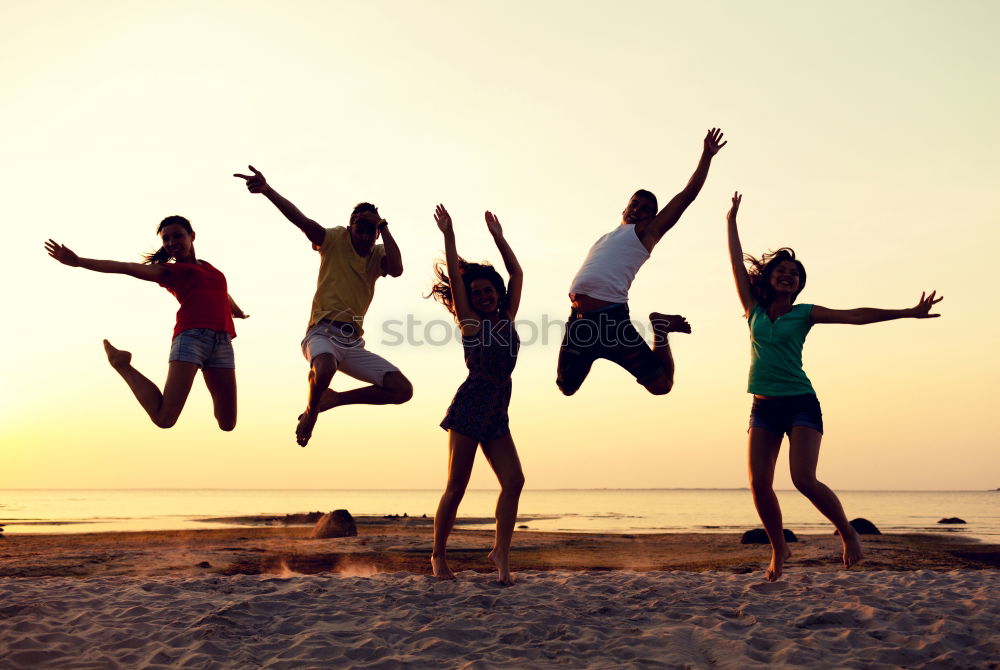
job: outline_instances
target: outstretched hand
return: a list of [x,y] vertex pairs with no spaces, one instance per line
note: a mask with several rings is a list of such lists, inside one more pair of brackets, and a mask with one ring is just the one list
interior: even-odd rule
[[66,265],[72,267],[78,267],[80,264],[78,255],[68,248],[58,243],[50,238],[45,244],[45,248],[49,256]]
[[247,166],[253,173],[253,175],[245,175],[237,173],[232,174],[235,177],[240,178],[245,180],[248,191],[252,193],[261,193],[268,186],[265,178],[263,174],[257,170],[251,165]]
[[485,214],[485,218],[488,230],[495,239],[502,238],[503,234],[502,227],[498,218],[492,212],[486,211]]
[[713,128],[708,131],[704,140],[704,152],[710,156],[716,155],[722,147],[726,145],[728,141],[722,141],[723,134],[721,130],[717,128]]
[[935,299],[936,291],[932,291],[931,295],[927,295],[922,291],[920,302],[911,310],[913,318],[935,318],[940,316],[940,314],[930,314],[931,307],[943,300],[943,296]]
[[450,215],[442,204],[437,204],[435,211],[434,218],[439,228],[446,236],[453,234],[453,227],[452,220]]
[[738,210],[741,203],[742,195],[735,191],[732,200],[732,204],[731,208],[727,214],[727,220],[730,222],[735,223],[736,221]]

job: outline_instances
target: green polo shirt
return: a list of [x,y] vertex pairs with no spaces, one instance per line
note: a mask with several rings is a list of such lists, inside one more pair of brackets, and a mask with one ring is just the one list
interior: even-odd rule
[[802,350],[805,339],[812,325],[810,316],[813,304],[798,304],[785,314],[772,321],[765,310],[759,305],[754,307],[748,318],[751,340],[751,362],[748,386],[749,393],[771,396],[787,396],[805,394],[816,394],[802,367]]

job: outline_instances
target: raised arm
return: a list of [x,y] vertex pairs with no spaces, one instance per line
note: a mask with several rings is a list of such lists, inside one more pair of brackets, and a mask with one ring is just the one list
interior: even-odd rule
[[283,215],[304,233],[312,244],[316,246],[321,246],[325,237],[325,229],[319,224],[302,213],[295,205],[275,191],[267,182],[263,174],[250,165],[248,167],[253,174],[249,175],[234,173],[234,177],[245,179],[247,189],[251,193],[260,193],[269,199]]
[[737,191],[733,196],[731,208],[727,215],[728,244],[732,270],[738,294],[745,316],[749,315],[757,303],[753,296],[748,274],[744,260],[744,256],[737,228],[737,215],[742,197]]
[[728,141],[722,141],[723,133],[719,128],[712,128],[707,133],[703,142],[703,151],[695,171],[685,188],[680,192],[647,224],[638,233],[640,239],[647,248],[651,250],[664,234],[676,224],[686,209],[695,199],[706,181],[712,159]]
[[439,204],[436,208],[434,218],[439,228],[444,235],[446,262],[453,305],[463,336],[471,336],[477,334],[481,328],[481,323],[469,302],[461,272],[451,217],[443,205]]
[[63,264],[72,267],[79,267],[97,272],[123,274],[147,281],[160,282],[166,273],[166,267],[161,264],[146,264],[82,258],[65,246],[50,239],[44,244],[49,256]]
[[920,300],[915,307],[903,309],[860,308],[844,310],[836,310],[814,305],[811,312],[811,319],[814,324],[823,323],[833,323],[861,325],[904,318],[936,318],[941,314],[931,314],[930,311],[934,305],[941,301],[943,297],[936,297],[936,290],[927,296],[923,291]]
[[488,229],[492,236],[500,253],[509,277],[507,289],[507,312],[506,316],[508,320],[514,321],[519,307],[523,283],[523,271],[512,249],[504,237],[501,225],[498,218],[487,210],[485,217]]
[[382,271],[386,274],[393,277],[399,277],[403,272],[403,264],[400,250],[388,227],[388,222],[383,218],[378,227],[385,250],[385,255],[381,261]]

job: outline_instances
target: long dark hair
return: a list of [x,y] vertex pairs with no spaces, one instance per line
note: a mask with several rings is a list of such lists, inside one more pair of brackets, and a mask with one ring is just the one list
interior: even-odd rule
[[[190,222],[184,217],[177,215],[172,215],[163,219],[159,224],[156,230],[158,236],[166,226],[173,225],[181,225],[190,235],[194,232]],[[143,264],[165,264],[170,260],[171,256],[167,250],[162,245],[157,251],[143,255],[144,260]]]
[[794,250],[785,247],[764,254],[758,259],[748,254],[744,254],[744,259],[748,266],[748,273],[751,290],[754,298],[763,309],[767,309],[775,297],[773,289],[770,284],[770,277],[777,265],[784,261],[790,261],[795,263],[799,272],[799,289],[792,296],[791,301],[795,300],[806,284],[806,272],[802,263],[796,259]]
[[[495,268],[490,263],[470,263],[459,257],[459,266],[463,283],[465,287],[467,296],[471,296],[472,291],[471,286],[474,280],[487,279],[494,287],[498,295],[499,312],[503,314],[507,307],[507,294],[505,284],[502,278]],[[446,264],[440,261],[435,264],[434,271],[436,280],[426,298],[432,297],[439,302],[457,319],[457,315],[454,303],[454,298]]]

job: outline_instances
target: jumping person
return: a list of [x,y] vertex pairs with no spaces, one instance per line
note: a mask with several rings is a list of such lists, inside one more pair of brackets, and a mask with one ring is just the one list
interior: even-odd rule
[[520,342],[513,323],[520,301],[524,273],[504,236],[499,220],[490,211],[485,214],[487,226],[498,248],[509,276],[506,289],[500,275],[491,265],[466,262],[458,256],[451,217],[443,205],[437,205],[434,218],[445,240],[446,269],[435,267],[437,280],[430,293],[449,310],[460,326],[465,359],[469,374],[456,393],[441,426],[449,432],[449,457],[448,480],[434,519],[434,541],[431,562],[434,576],[442,580],[455,578],[446,561],[446,544],[469,481],[478,446],[482,449],[501,486],[496,508],[496,531],[494,545],[488,557],[497,566],[499,582],[509,585],[515,583],[509,564],[510,548],[520,495],[524,482],[520,461],[508,426],[508,407],[512,390],[511,374],[515,366]]
[[839,531],[843,544],[843,564],[848,568],[862,559],[861,539],[851,526],[835,493],[815,477],[823,428],[821,408],[814,390],[802,367],[802,349],[806,335],[814,324],[836,323],[861,325],[903,318],[933,318],[941,315],[930,313],[931,307],[944,298],[923,294],[916,306],[908,309],[886,309],[864,308],[837,310],[810,304],[793,304],[806,283],[805,268],[791,249],[782,248],[759,259],[743,254],[736,219],[742,196],[735,193],[727,217],[729,253],[738,294],[750,329],[751,357],[748,392],[754,394],[748,429],[750,483],[755,505],[772,547],[772,558],[765,575],[770,582],[778,580],[791,553],[784,541],[781,510],[773,488],[774,471],[784,433],[789,435],[789,462],[793,483]]
[[[386,275],[398,277],[404,272],[400,251],[388,228],[388,222],[380,216],[376,207],[368,202],[359,203],[351,213],[348,226],[327,229],[308,217],[270,186],[262,173],[249,165],[252,175],[233,174],[245,180],[248,192],[264,194],[288,220],[303,232],[320,254],[319,276],[308,327],[301,345],[304,356],[310,362],[309,389],[306,408],[297,421],[296,440],[304,448],[310,439],[319,413],[339,406],[354,404],[384,405],[404,403],[412,397],[412,386],[405,376],[392,364],[365,348],[362,325],[364,316],[372,300],[376,279]],[[345,392],[336,392],[329,388],[334,373],[339,370],[370,385]],[[380,236],[384,244],[374,243]]]
[[623,367],[653,395],[670,393],[674,379],[674,364],[667,336],[670,332],[691,333],[691,327],[682,316],[654,312],[649,315],[654,335],[654,348],[650,348],[631,323],[628,304],[628,291],[635,276],[663,235],[675,225],[688,206],[694,201],[705,182],[713,158],[724,145],[721,130],[712,128],[705,137],[700,161],[687,186],[657,213],[657,198],[648,190],[639,190],[631,198],[622,214],[621,224],[594,244],[572,283],[569,295],[572,308],[558,360],[557,386],[568,397],[578,391],[596,359],[605,358]]
[[110,364],[123,378],[142,407],[156,426],[167,429],[175,424],[189,395],[196,374],[200,368],[213,401],[215,417],[221,430],[232,431],[237,421],[237,397],[234,356],[231,340],[236,335],[232,318],[248,318],[228,294],[225,276],[209,263],[196,257],[194,246],[195,234],[189,221],[182,216],[169,216],[161,221],[156,231],[163,243],[159,251],[146,255],[144,264],[82,258],[66,247],[50,239],[45,244],[46,251],[54,259],[70,267],[79,267],[98,272],[124,274],[147,281],[158,282],[180,301],[170,352],[168,374],[162,393],[156,385],[131,365],[132,353],[114,348],[106,338],[103,343]]

